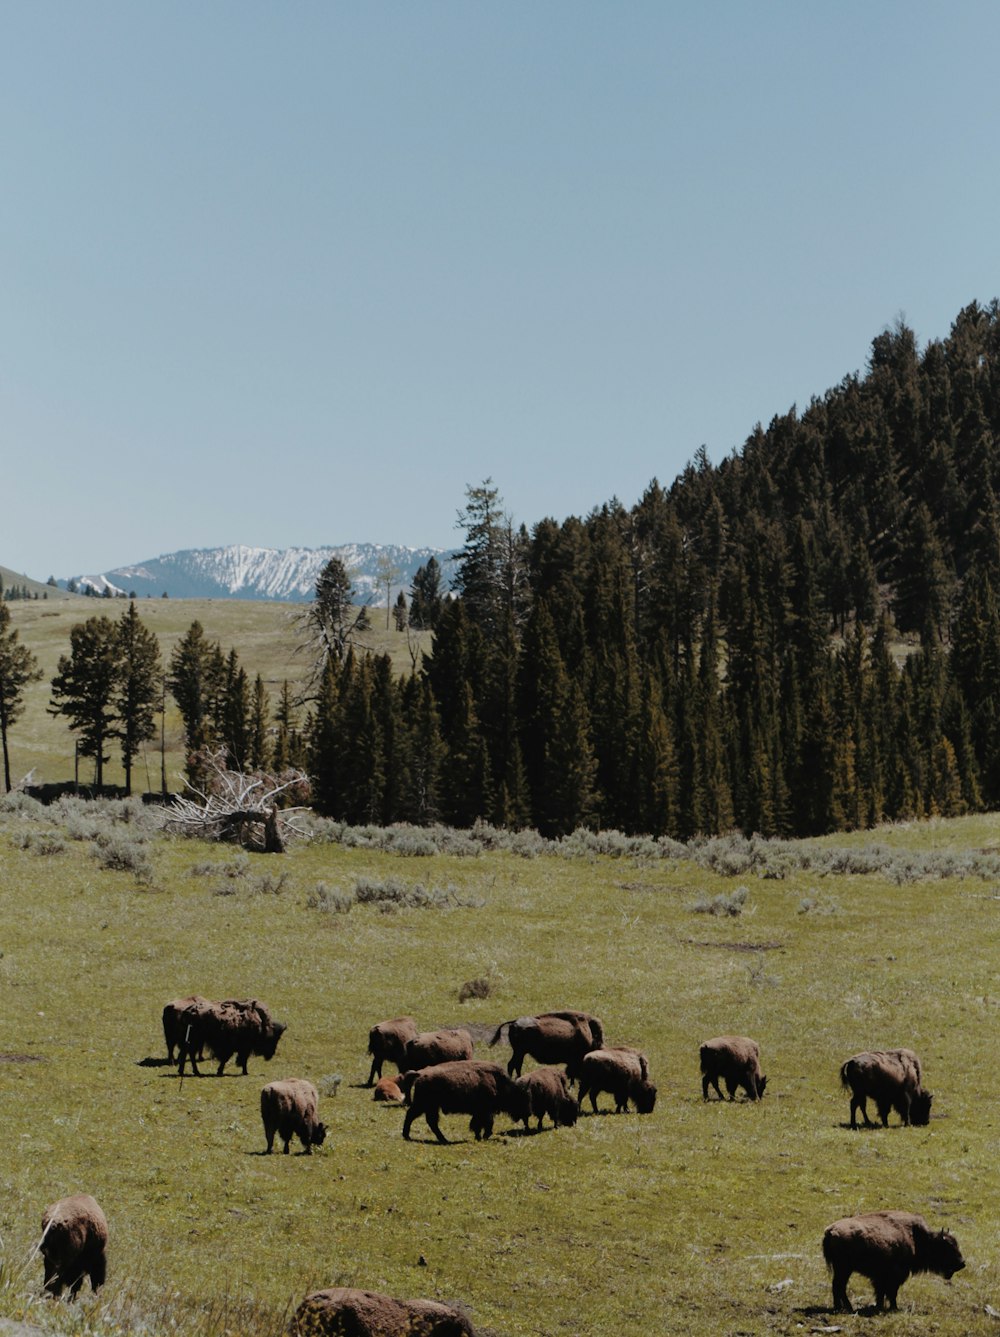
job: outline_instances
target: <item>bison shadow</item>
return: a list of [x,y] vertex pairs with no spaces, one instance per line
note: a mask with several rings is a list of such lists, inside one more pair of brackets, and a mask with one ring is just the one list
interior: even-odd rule
[[167,1067],[166,1066],[176,1067],[176,1060],[171,1060],[165,1057],[148,1056],[136,1062],[136,1066],[147,1068]]
[[848,1319],[852,1317],[887,1317],[886,1311],[880,1311],[873,1303],[866,1305],[856,1305],[851,1313],[836,1309],[829,1305],[821,1305],[801,1306],[792,1309],[792,1313],[803,1318],[809,1318],[813,1319],[826,1318],[837,1320]]

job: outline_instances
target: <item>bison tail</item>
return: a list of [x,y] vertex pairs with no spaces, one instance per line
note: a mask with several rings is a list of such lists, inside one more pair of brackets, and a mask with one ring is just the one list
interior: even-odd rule
[[824,1233],[822,1244],[822,1250],[825,1262],[829,1270],[832,1271],[834,1266],[834,1257],[835,1247],[833,1241],[832,1231],[828,1228]]
[[502,1033],[505,1027],[509,1028],[513,1021],[514,1020],[506,1021],[500,1024],[493,1035],[488,1042],[488,1047],[493,1047],[500,1041]]
[[850,1079],[850,1074],[851,1060],[847,1060],[842,1066],[840,1070],[840,1078],[843,1089],[851,1089],[852,1085]]

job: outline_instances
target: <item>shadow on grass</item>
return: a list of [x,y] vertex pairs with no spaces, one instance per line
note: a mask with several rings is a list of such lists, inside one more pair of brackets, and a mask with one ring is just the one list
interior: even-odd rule
[[[857,1306],[851,1311],[833,1309],[832,1305],[820,1305],[796,1307],[791,1312],[796,1315],[805,1318],[825,1318],[833,1320],[839,1320],[848,1319],[853,1316],[864,1317],[888,1317],[888,1311],[879,1311],[873,1303],[862,1306]],[[830,1331],[838,1330],[830,1327]]]
[[137,1061],[136,1066],[148,1068],[164,1067],[168,1066],[172,1067],[176,1067],[176,1060],[171,1060],[164,1057],[158,1057],[149,1056]]

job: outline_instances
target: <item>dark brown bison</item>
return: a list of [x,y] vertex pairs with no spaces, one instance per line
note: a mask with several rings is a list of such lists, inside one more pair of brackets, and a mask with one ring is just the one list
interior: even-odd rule
[[42,1219],[42,1237],[39,1247],[44,1263],[44,1288],[51,1296],[58,1297],[66,1285],[70,1288],[70,1300],[75,1299],[83,1283],[84,1277],[88,1275],[94,1292],[104,1283],[106,1276],[106,1246],[108,1238],[108,1225],[102,1209],[93,1197],[87,1194],[78,1194],[58,1200],[47,1208]]
[[469,1032],[464,1029],[444,1029],[431,1032],[420,1032],[405,1044],[404,1061],[401,1071],[413,1071],[452,1061],[472,1059],[473,1045]]
[[598,1113],[597,1096],[602,1092],[609,1092],[615,1100],[616,1113],[626,1112],[630,1098],[641,1115],[651,1113],[655,1106],[657,1087],[648,1080],[648,1060],[639,1050],[621,1045],[594,1050],[584,1056],[581,1064],[580,1087],[580,1103],[589,1095],[593,1112]]
[[459,1309],[438,1302],[426,1300],[401,1300],[364,1290],[349,1288],[331,1288],[308,1295],[295,1312],[289,1330],[289,1337],[476,1337],[472,1325]]
[[585,1054],[603,1045],[603,1026],[599,1019],[583,1012],[566,1010],[518,1018],[501,1024],[489,1041],[490,1046],[497,1045],[505,1026],[512,1052],[507,1070],[509,1075],[520,1076],[526,1054],[542,1064],[564,1064],[571,1082],[579,1076],[580,1064]]
[[725,1081],[730,1101],[734,1100],[737,1089],[742,1088],[751,1101],[762,1099],[768,1079],[762,1074],[759,1061],[759,1044],[746,1036],[719,1036],[703,1043],[700,1048],[703,1098],[708,1099],[709,1085],[713,1086],[719,1099],[723,1099],[719,1083],[721,1079]]
[[891,1310],[897,1309],[897,1291],[912,1273],[933,1272],[948,1279],[965,1265],[958,1243],[949,1230],[931,1231],[922,1215],[898,1211],[879,1211],[837,1220],[825,1230],[822,1247],[825,1260],[832,1273],[833,1305],[835,1309],[850,1312],[852,1308],[847,1293],[847,1282],[855,1271],[868,1278],[875,1289],[876,1309],[882,1310],[887,1299]]
[[383,1076],[376,1083],[373,1094],[373,1101],[380,1102],[398,1104],[402,1103],[404,1098],[400,1083],[401,1075],[397,1075],[397,1077]]
[[407,1043],[418,1036],[417,1026],[414,1019],[408,1015],[390,1020],[383,1021],[372,1027],[369,1033],[368,1052],[372,1057],[372,1064],[366,1085],[370,1087],[381,1077],[383,1064],[387,1061],[392,1062],[400,1072],[405,1068],[405,1048]]
[[571,1095],[568,1078],[560,1068],[541,1067],[515,1079],[517,1085],[527,1093],[528,1107],[524,1117],[525,1130],[528,1129],[530,1116],[537,1118],[537,1130],[541,1131],[546,1114],[555,1126],[572,1126],[576,1124],[579,1113],[579,1102]]
[[467,1059],[439,1064],[416,1072],[412,1082],[409,1107],[404,1121],[403,1137],[409,1140],[413,1120],[422,1115],[439,1143],[448,1143],[439,1126],[439,1116],[443,1113],[470,1114],[470,1128],[477,1140],[490,1138],[496,1114],[502,1112],[518,1122],[525,1121],[529,1096],[497,1064]]
[[901,1048],[887,1051],[868,1051],[855,1055],[844,1063],[840,1072],[842,1087],[851,1091],[850,1122],[852,1129],[857,1127],[856,1114],[860,1110],[866,1126],[875,1127],[868,1115],[866,1102],[869,1097],[874,1100],[883,1127],[887,1127],[890,1109],[895,1108],[899,1114],[903,1125],[925,1126],[929,1123],[932,1094],[922,1089],[922,1068],[918,1057],[911,1049]]
[[320,1146],[326,1138],[326,1126],[318,1119],[318,1093],[315,1086],[305,1079],[293,1078],[268,1083],[261,1091],[260,1106],[267,1144],[266,1149],[267,1155],[272,1152],[275,1133],[281,1138],[284,1144],[284,1153],[288,1154],[292,1135],[298,1136],[307,1155],[311,1154],[312,1145]]
[[181,1015],[184,1033],[179,1052],[178,1073],[183,1075],[186,1060],[190,1059],[192,1071],[198,1076],[197,1057],[204,1051],[213,1054],[218,1061],[217,1075],[221,1076],[227,1061],[235,1054],[240,1064],[243,1075],[247,1075],[247,1061],[252,1054],[270,1061],[287,1026],[273,1019],[267,1007],[257,999],[245,1000],[227,1000],[202,1006],[200,1002],[186,1009]]

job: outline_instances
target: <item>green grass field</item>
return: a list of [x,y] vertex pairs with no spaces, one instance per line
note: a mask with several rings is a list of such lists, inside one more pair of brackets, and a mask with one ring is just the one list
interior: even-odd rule
[[[107,616],[117,622],[127,605],[124,601],[85,597],[47,588],[47,599],[10,602],[12,626],[19,631],[20,641],[37,656],[44,678],[26,689],[24,715],[9,733],[13,782],[33,771],[36,782],[55,782],[74,779],[74,736],[63,718],[49,715],[47,709],[60,655],[69,655],[71,627],[93,616]],[[135,601],[142,621],[158,636],[165,667],[173,648],[195,620],[200,621],[208,637],[220,643],[225,654],[234,646],[252,682],[259,672],[275,708],[284,679],[297,688],[309,674],[309,655],[296,652],[304,637],[296,622],[303,605],[232,600],[190,600],[148,599]],[[385,627],[385,609],[373,608],[364,643],[377,653],[389,653],[398,672],[408,671],[412,665],[411,649],[418,654],[429,641],[429,633],[401,633]],[[165,734],[167,785],[171,790],[181,788],[184,759],[183,732],[179,713],[168,695]],[[161,769],[159,735],[137,759],[133,779],[135,790],[160,789]],[[124,783],[120,758],[113,746],[104,777],[108,784]],[[93,781],[93,761],[80,759],[80,782]]]
[[[306,1290],[335,1283],[467,1303],[479,1329],[505,1337],[617,1334],[871,1333],[954,1335],[994,1332],[1000,1307],[998,1215],[1000,1115],[993,1086],[1000,993],[1000,891],[985,855],[1000,846],[1000,818],[978,817],[831,840],[825,848],[885,847],[885,869],[879,874],[824,876],[811,867],[779,877],[721,877],[697,861],[558,854],[406,857],[314,840],[282,856],[237,858],[232,850],[120,828],[149,852],[151,880],[100,868],[90,839],[102,823],[77,806],[24,815],[11,803],[0,819],[0,1187],[0,1312],[64,1332],[276,1336]],[[575,1128],[523,1136],[502,1117],[490,1142],[474,1143],[462,1117],[443,1117],[452,1146],[438,1146],[421,1120],[404,1143],[401,1110],[376,1106],[365,1088],[367,1030],[374,1021],[411,1011],[422,1026],[487,1023],[563,1006],[601,1015],[609,1042],[640,1045],[660,1093],[654,1114],[583,1117]],[[889,1207],[919,1211],[957,1234],[968,1265],[950,1284],[926,1275],[908,1281],[892,1318],[833,1315],[820,1242],[824,1226],[844,1214]],[[250,1075],[194,1078],[146,1061],[164,1056],[159,1014],[165,1001],[194,990],[213,997],[258,995],[289,1025],[273,1063],[251,1058]],[[94,1193],[111,1221],[108,1287],[72,1307],[41,1300],[41,1260],[31,1255],[45,1205],[76,1190]],[[837,1069],[854,1051],[902,1044],[918,1050],[935,1100],[930,1127],[851,1133]],[[318,1084],[329,1138],[312,1156],[264,1156],[258,1092],[268,1079],[304,1075]],[[698,1042],[722,1031],[756,1036],[770,1085],[761,1105],[701,1101]],[[317,910],[307,904],[318,883],[348,895],[361,877],[456,890],[457,908]],[[939,855],[972,851],[967,876],[899,882],[893,857]],[[695,913],[693,906],[744,884],[749,894],[738,918]],[[488,977],[491,996],[459,1003],[463,982]],[[870,1304],[869,1284],[856,1276],[850,1287],[855,1304]],[[477,1056],[507,1060],[508,1049],[477,1046]]]

